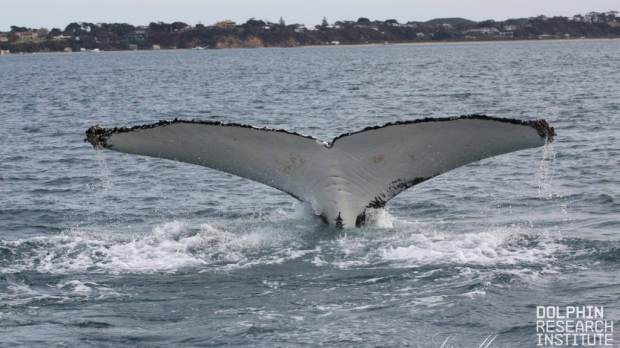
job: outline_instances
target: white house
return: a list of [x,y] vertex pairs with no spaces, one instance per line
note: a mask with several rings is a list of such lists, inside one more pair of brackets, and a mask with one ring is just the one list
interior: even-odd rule
[[484,27],[486,28],[472,29],[465,31],[465,33],[481,33],[486,35],[489,34],[498,34],[499,32],[500,31],[495,28],[489,27]]
[[504,31],[514,31],[518,29],[518,26],[516,25],[506,25],[503,27]]
[[16,34],[19,38],[24,39],[37,39],[38,37],[38,33],[36,32],[30,31],[27,31],[23,32],[17,32]]

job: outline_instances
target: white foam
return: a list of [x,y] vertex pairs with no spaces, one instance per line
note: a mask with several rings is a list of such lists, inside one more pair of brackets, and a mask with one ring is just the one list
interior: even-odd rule
[[296,241],[296,235],[287,231],[273,230],[268,227],[254,226],[250,232],[241,231],[229,232],[225,228],[204,224],[193,226],[177,221],[173,221],[156,227],[149,233],[129,235],[98,233],[88,231],[74,230],[61,235],[46,237],[38,237],[13,241],[0,241],[0,245],[18,253],[23,249],[29,249],[21,253],[21,257],[6,268],[1,269],[0,273],[13,273],[23,271],[33,271],[58,274],[77,273],[138,273],[175,272],[183,268],[196,268],[219,267],[223,269],[242,267],[250,267],[257,264],[275,264],[294,259],[300,258],[317,251],[313,249],[303,250]]
[[429,308],[438,306],[442,304],[443,304],[445,296],[430,296],[428,297],[424,297],[416,298],[412,301],[414,305],[429,307]]
[[[98,232],[77,230],[49,237],[38,237],[12,241],[0,241],[0,246],[8,249],[17,256],[11,264],[1,269],[0,273],[12,273],[26,271],[60,274],[83,273],[134,273],[177,272],[183,269],[197,268],[199,272],[214,270],[225,271],[262,265],[275,265],[294,260],[309,263],[317,267],[357,268],[380,267],[413,267],[449,264],[462,268],[462,275],[472,274],[471,265],[507,265],[541,263],[550,258],[561,246],[553,241],[558,235],[529,235],[522,227],[494,228],[475,233],[450,233],[441,223],[400,221],[381,208],[370,212],[371,227],[334,232],[338,237],[315,240],[315,224],[292,225],[288,222],[269,222],[269,217],[256,220],[192,225],[177,221],[162,224],[145,233],[131,234]],[[274,220],[309,217],[313,214],[307,204],[297,204],[292,212],[277,211],[272,214]],[[553,268],[546,268],[545,272],[553,272]],[[537,243],[528,243],[533,237]]]
[[[393,267],[417,267],[425,265],[434,265],[451,264],[457,266],[465,266],[462,270],[463,275],[472,274],[469,265],[482,265],[489,266],[544,263],[552,258],[554,253],[562,247],[550,236],[524,233],[520,227],[508,228],[494,228],[487,231],[476,233],[452,233],[432,231],[422,231],[419,227],[399,230],[394,233],[385,233],[381,235],[368,236],[363,234],[355,235],[348,233],[329,246],[323,246],[326,250],[330,248],[337,257],[332,264],[342,268],[368,267],[388,262]],[[530,243],[531,239],[535,239],[537,243]]]
[[390,228],[394,227],[394,222],[396,219],[385,209],[366,209],[366,222],[367,226],[371,227],[380,228]]

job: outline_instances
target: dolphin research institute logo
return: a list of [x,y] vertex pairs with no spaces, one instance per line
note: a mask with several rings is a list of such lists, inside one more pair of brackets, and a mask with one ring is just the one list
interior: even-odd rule
[[592,346],[601,347],[606,346],[610,347],[613,346],[613,320],[607,320],[604,316],[604,307],[600,306],[536,306],[536,324],[537,346],[559,347],[568,346]]

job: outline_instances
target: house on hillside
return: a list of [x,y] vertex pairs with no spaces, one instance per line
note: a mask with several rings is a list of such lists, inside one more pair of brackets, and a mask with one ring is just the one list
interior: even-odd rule
[[21,39],[31,40],[39,38],[38,37],[38,33],[33,31],[25,31],[23,32],[16,32],[16,35]]
[[504,25],[503,29],[505,30],[503,31],[514,31],[518,29],[518,26],[516,25]]
[[441,23],[441,27],[443,27],[445,29],[451,29],[453,26],[451,24],[447,23],[443,23],[442,25]]
[[0,35],[0,42],[8,42],[8,37],[5,35]]
[[227,20],[218,21],[215,26],[220,28],[229,29],[234,29],[236,26],[236,22],[233,21],[229,19],[225,19]]

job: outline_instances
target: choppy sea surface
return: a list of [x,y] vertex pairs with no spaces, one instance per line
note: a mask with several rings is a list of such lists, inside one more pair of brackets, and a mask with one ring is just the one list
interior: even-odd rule
[[[604,305],[606,318],[620,320],[620,41],[590,41],[338,47],[319,48],[20,55],[0,57],[0,347],[402,347],[439,347],[446,336],[455,335],[454,347],[478,347],[488,335],[497,333],[496,346],[535,347],[535,305]],[[82,138],[90,125],[129,126],[178,117],[241,123],[294,130],[328,141],[339,134],[392,121],[475,113],[523,119],[547,118],[558,134],[554,144],[485,160],[439,176],[401,194],[375,214],[374,222],[360,229],[338,230],[325,225],[292,198],[271,188],[202,167],[110,152],[97,153]]]

